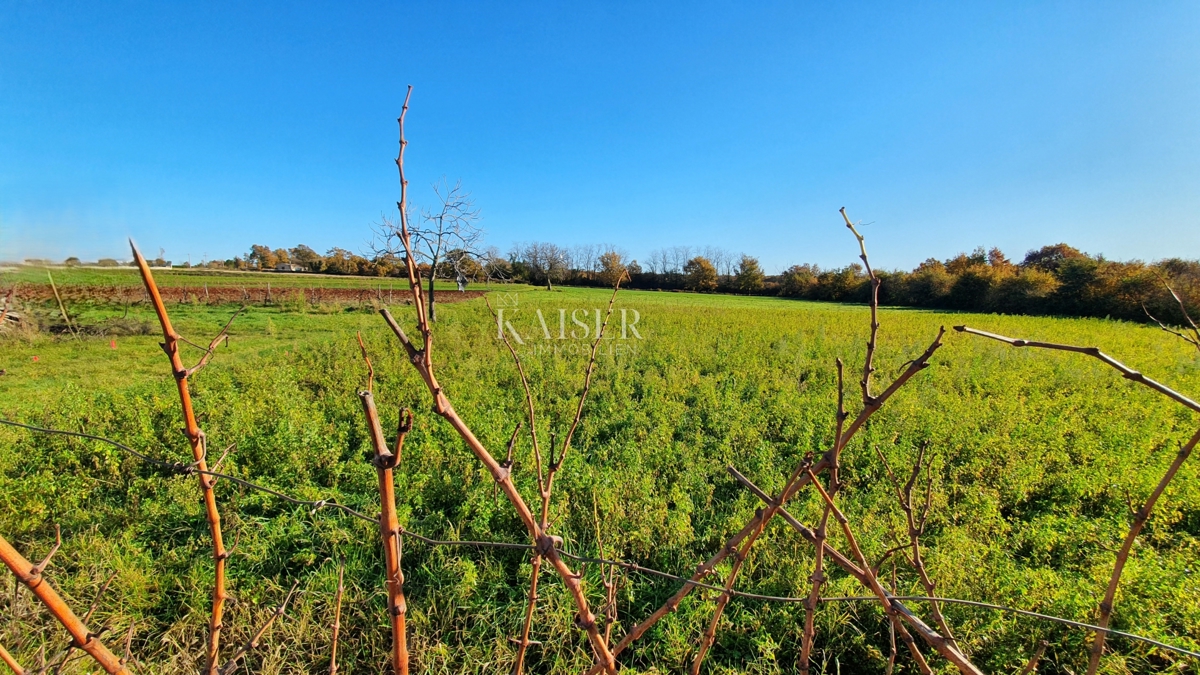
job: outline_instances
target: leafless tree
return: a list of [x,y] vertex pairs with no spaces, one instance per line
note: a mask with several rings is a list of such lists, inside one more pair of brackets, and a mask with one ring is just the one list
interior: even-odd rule
[[[479,224],[480,212],[469,192],[465,191],[460,180],[451,186],[443,179],[432,186],[440,206],[435,210],[421,210],[420,219],[409,217],[413,254],[420,263],[429,267],[428,298],[428,320],[436,320],[435,307],[435,283],[438,276],[447,277],[447,265],[456,276],[464,272],[464,267],[480,265],[484,255],[482,248],[484,230]],[[385,217],[376,230],[372,250],[375,255],[384,254],[402,255],[404,250],[400,242],[400,224]]]
[[570,256],[568,250],[551,243],[541,242],[534,242],[517,245],[513,251],[513,257],[523,262],[529,269],[535,280],[545,282],[548,290],[553,290],[553,281],[562,279],[570,269]]

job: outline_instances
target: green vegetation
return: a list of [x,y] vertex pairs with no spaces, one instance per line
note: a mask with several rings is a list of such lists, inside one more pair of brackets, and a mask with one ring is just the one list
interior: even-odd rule
[[[940,594],[1007,605],[1090,622],[1132,514],[1200,419],[1085,356],[1020,350],[951,333],[926,369],[880,411],[845,452],[841,502],[871,560],[881,556],[901,518],[874,447],[900,468],[910,465],[921,442],[930,442],[934,482],[926,558]],[[724,470],[731,463],[766,490],[776,490],[805,453],[823,451],[833,434],[836,356],[846,360],[851,413],[866,339],[866,307],[770,298],[622,291],[610,330],[619,338],[621,309],[637,310],[637,331],[603,349],[585,415],[558,483],[551,521],[569,551],[596,555],[598,526],[606,554],[686,576],[759,506]],[[310,499],[333,498],[366,513],[376,513],[375,477],[356,391],[367,379],[354,334],[360,330],[372,357],[384,429],[394,429],[402,405],[417,416],[396,480],[401,522],[412,531],[443,539],[525,540],[525,529],[455,433],[429,410],[428,393],[369,303],[316,311],[303,304],[249,307],[210,366],[192,379],[196,406],[215,456],[232,444],[222,470]],[[207,531],[193,478],[169,477],[102,444],[0,427],[0,532],[31,559],[45,554],[58,522],[66,540],[47,575],[82,610],[111,570],[118,574],[94,621],[119,635],[136,619],[134,650],[149,673],[194,673],[208,616],[211,564]],[[229,541],[238,540],[231,561],[227,645],[243,642],[298,577],[303,592],[248,664],[254,673],[319,672],[326,666],[338,558],[346,561],[347,592],[340,647],[342,672],[378,672],[388,653],[381,557],[373,527],[326,510],[317,513],[220,481],[217,488]],[[0,417],[109,436],[155,456],[182,461],[189,457],[173,382],[155,335],[71,338],[43,333],[0,338]],[[530,565],[524,552],[431,547],[409,540],[403,553],[415,673],[497,672],[509,664],[522,617]],[[1117,600],[1114,627],[1200,650],[1200,482],[1195,458],[1183,467],[1136,545]],[[926,347],[940,326],[961,323],[1014,336],[1100,346],[1118,359],[1188,394],[1200,393],[1200,364],[1192,347],[1152,327],[1102,319],[1055,319],[884,309],[877,365],[883,382]],[[462,416],[497,455],[524,416],[519,378],[481,299],[440,307],[435,356],[441,380]],[[539,426],[561,433],[572,418],[586,358],[586,339],[545,340],[534,310],[541,309],[555,338],[560,307],[569,336],[572,311],[604,308],[607,291],[577,288],[555,291],[507,288],[491,297],[525,340],[520,349],[540,407]],[[1080,672],[1088,639],[1083,631],[968,607],[944,607],[963,647],[986,672],[1016,672],[1042,637],[1051,642],[1041,672]],[[803,618],[802,605],[733,600],[706,666],[707,672],[794,672]],[[824,673],[882,672],[888,654],[887,629],[876,604],[830,603],[819,609],[815,665]],[[533,672],[578,673],[592,661],[560,581],[546,573],[528,663]],[[807,594],[813,549],[777,519],[751,553],[739,589],[787,597]],[[696,593],[622,657],[630,672],[677,672],[685,667],[712,609],[711,593]],[[21,593],[13,622],[0,628],[0,640],[29,666],[43,643],[51,655],[67,644],[62,632]],[[673,582],[627,574],[619,591],[620,634],[676,590]],[[1108,672],[1188,671],[1196,662],[1115,637]],[[235,306],[169,305],[181,333],[201,344],[220,329]],[[528,499],[535,493],[529,437],[519,438],[514,477]],[[124,315],[124,306],[71,306],[84,327]],[[789,509],[809,524],[820,516],[818,497],[804,490]],[[836,569],[826,595],[866,594]],[[585,587],[597,605],[602,597],[598,568],[588,565]],[[900,590],[918,590],[912,569],[898,565]],[[147,306],[134,304],[127,318],[152,322]],[[902,648],[897,672],[916,672]],[[97,275],[134,273],[88,269],[63,274]],[[410,329],[410,307],[392,311]]]

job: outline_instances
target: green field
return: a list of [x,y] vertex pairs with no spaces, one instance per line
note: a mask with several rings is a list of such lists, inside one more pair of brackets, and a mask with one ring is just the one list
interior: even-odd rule
[[[264,286],[268,283],[277,288],[377,288],[403,290],[407,288],[407,279],[396,277],[372,277],[301,273],[281,273],[207,269],[199,268],[184,269],[180,268],[157,269],[153,272],[160,287],[197,286],[207,284],[211,286]],[[74,267],[56,266],[48,269],[56,283],[60,286],[139,287],[143,284],[134,267]],[[47,267],[20,265],[14,267],[0,268],[0,288],[6,291],[13,284],[47,284]],[[437,288],[454,289],[454,282],[439,282]]]
[[[941,595],[1000,604],[1090,622],[1132,515],[1200,418],[1086,356],[1016,349],[951,332],[931,362],[875,416],[845,451],[841,503],[871,560],[890,548],[901,517],[874,448],[905,468],[925,441],[935,461],[926,557]],[[836,356],[847,361],[847,407],[855,414],[868,317],[866,307],[760,298],[622,291],[609,335],[620,336],[620,309],[638,311],[637,333],[606,343],[580,430],[557,484],[551,529],[570,551],[595,556],[597,527],[607,555],[687,576],[745,523],[759,503],[725,473],[731,463],[769,492],[778,489],[804,453],[825,451],[833,434]],[[229,343],[192,382],[197,410],[214,452],[235,443],[222,469],[308,499],[333,498],[367,513],[377,512],[374,472],[357,392],[367,378],[354,336],[360,330],[376,367],[375,395],[387,431],[395,428],[399,407],[412,407],[417,420],[396,479],[402,525],[439,539],[526,540],[521,522],[453,430],[430,410],[428,393],[379,316],[368,306],[309,311],[301,306],[252,306],[233,326]],[[131,620],[137,621],[133,649],[147,673],[194,673],[203,652],[212,572],[208,535],[194,478],[169,477],[100,443],[0,427],[0,532],[31,559],[44,555],[59,523],[65,542],[47,575],[81,614],[111,571],[118,573],[92,624],[112,627],[106,639],[117,648]],[[297,578],[303,593],[248,663],[251,673],[326,672],[337,559],[345,559],[347,584],[340,651],[342,673],[381,673],[389,645],[376,529],[328,510],[314,513],[223,481],[217,487],[228,540],[239,542],[228,567],[234,603],[226,620],[226,652],[245,640]],[[29,334],[0,338],[0,417],[109,436],[157,457],[190,461],[174,385],[155,335],[83,338]],[[531,566],[525,552],[430,547],[409,540],[403,553],[415,673],[504,672],[512,661]],[[1135,548],[1117,598],[1113,627],[1200,650],[1200,486],[1194,457],[1178,474]],[[1155,328],[1114,321],[1017,317],[884,309],[877,365],[882,384],[927,347],[941,325],[963,324],[1019,337],[1092,345],[1186,394],[1200,394],[1200,360],[1191,347]],[[524,415],[520,381],[486,306],[479,299],[440,306],[434,355],[440,379],[460,414],[497,456]],[[555,338],[559,313],[571,311],[603,309],[609,294],[602,290],[516,288],[491,296],[526,340],[520,349],[537,398],[543,442],[570,424],[582,379],[587,339],[545,339],[534,310],[541,309]],[[1042,638],[1051,642],[1040,673],[1080,673],[1086,666],[1086,632],[977,608],[945,606],[963,649],[988,673],[1016,673]],[[704,672],[795,673],[803,606],[734,599],[727,611]],[[885,619],[873,603],[826,603],[818,611],[816,668],[825,673],[883,672],[889,649]],[[712,610],[714,592],[695,592],[620,659],[629,673],[685,671]],[[544,572],[530,672],[577,673],[592,661],[569,598],[552,572]],[[813,549],[777,518],[751,553],[737,588],[781,597],[807,594]],[[2,594],[0,641],[31,665],[40,646],[56,654],[68,641],[27,592]],[[1114,637],[1106,672],[1197,672],[1200,663],[1142,644]],[[617,637],[676,590],[675,582],[625,574],[619,591]],[[207,343],[235,306],[171,305],[178,329],[195,342]],[[136,284],[131,270],[55,271],[58,283]],[[514,479],[530,502],[535,493],[529,437],[520,437]],[[70,308],[84,325],[123,315],[124,307],[84,306]],[[819,498],[806,489],[789,509],[808,524],[820,517]],[[866,595],[853,579],[835,569],[826,596]],[[586,566],[585,586],[595,605],[602,599],[598,568]],[[900,564],[898,591],[920,594],[914,571]],[[127,319],[151,321],[148,307],[134,304]],[[896,672],[917,672],[902,647]],[[412,329],[411,308],[396,306],[395,316]],[[66,672],[90,672],[91,663],[78,660]],[[950,672],[949,663],[930,655],[935,671]]]

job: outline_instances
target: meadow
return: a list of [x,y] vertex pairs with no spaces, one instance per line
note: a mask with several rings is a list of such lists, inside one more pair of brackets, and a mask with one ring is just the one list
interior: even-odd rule
[[[932,505],[925,558],[941,595],[1001,604],[1091,623],[1130,517],[1200,421],[1190,412],[1084,356],[1023,350],[951,332],[931,363],[877,413],[844,452],[840,501],[872,561],[892,546],[902,518],[875,449],[905,470],[925,443],[932,458]],[[868,326],[867,307],[772,298],[622,291],[575,444],[560,475],[551,522],[569,552],[614,557],[687,576],[760,506],[725,470],[731,464],[769,492],[779,489],[802,456],[826,450],[834,433],[837,356],[847,361],[847,403],[853,415]],[[402,406],[416,416],[396,478],[400,520],[406,529],[440,539],[527,541],[525,529],[455,432],[430,410],[428,393],[377,312],[378,296],[340,306],[285,302],[252,305],[237,319],[211,365],[192,379],[194,401],[211,449],[230,449],[221,470],[308,499],[334,499],[368,514],[379,510],[369,442],[357,395],[368,379],[355,336],[360,332],[375,367],[375,396],[386,429],[394,429]],[[47,576],[80,610],[110,574],[117,574],[94,619],[115,640],[134,622],[133,651],[145,673],[194,673],[202,656],[212,578],[210,543],[194,479],[168,475],[101,443],[0,427],[0,533],[33,560],[49,549],[58,523],[65,541]],[[339,673],[379,672],[390,648],[376,528],[327,509],[314,512],[224,481],[216,487],[232,556],[226,643],[242,643],[297,579],[302,593],[246,665],[260,673],[326,672],[338,560],[347,572]],[[42,332],[0,337],[0,417],[102,435],[173,462],[190,458],[172,378],[153,330],[116,335],[97,330],[80,338]],[[403,552],[415,672],[482,673],[508,669],[524,612],[530,565],[528,552],[428,546],[409,539]],[[1200,484],[1194,459],[1182,468],[1137,543],[1117,599],[1113,627],[1200,650]],[[877,364],[884,383],[924,350],[940,327],[961,324],[1018,337],[1094,346],[1186,394],[1200,393],[1200,362],[1193,348],[1155,328],[1118,321],[1019,317],[884,308]],[[512,321],[546,434],[570,425],[587,361],[584,329],[610,295],[599,289],[511,287],[488,296]],[[518,373],[481,298],[440,305],[435,358],[443,387],[483,442],[498,456],[526,412]],[[1050,643],[1039,673],[1084,671],[1090,636],[1078,629],[973,607],[948,605],[943,608],[963,648],[987,673],[1017,672],[1042,638]],[[795,673],[804,607],[735,598],[725,615],[705,672]],[[884,672],[889,651],[887,623],[875,602],[830,602],[819,608],[815,667],[822,673]],[[545,571],[528,668],[539,673],[581,673],[593,661],[561,581]],[[621,657],[627,673],[684,671],[712,610],[713,592],[696,592]],[[814,549],[777,518],[751,552],[738,589],[775,596],[806,596]],[[0,641],[29,665],[68,641],[26,591],[0,598]],[[1105,673],[1197,672],[1198,662],[1140,643],[1112,637]],[[676,590],[677,582],[622,572],[617,637]],[[193,302],[168,305],[180,333],[204,345],[237,306]],[[147,304],[76,303],[68,309],[84,327],[116,320],[154,323]],[[527,500],[535,494],[530,443],[520,435],[513,476]],[[59,284],[126,283],[137,284],[133,271],[82,270]],[[820,498],[806,489],[788,507],[804,523],[820,518]],[[865,596],[856,580],[834,569],[825,596]],[[596,605],[603,600],[599,568],[586,566],[585,587]],[[921,594],[913,571],[901,563],[896,572],[900,592]],[[411,329],[412,308],[397,304],[392,313]],[[895,671],[917,672],[902,648]],[[90,672],[91,663],[76,660],[64,672]],[[935,672],[951,672],[950,664],[931,656]],[[621,309],[636,330],[620,334]]]

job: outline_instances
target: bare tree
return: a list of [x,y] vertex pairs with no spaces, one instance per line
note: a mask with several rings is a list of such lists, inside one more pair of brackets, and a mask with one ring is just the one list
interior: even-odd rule
[[[435,307],[435,283],[438,276],[446,277],[450,271],[456,276],[462,274],[467,266],[477,267],[485,255],[481,248],[485,231],[479,224],[480,212],[470,194],[463,187],[460,180],[452,187],[443,179],[432,186],[440,206],[434,211],[422,209],[418,224],[409,227],[413,248],[412,253],[420,263],[429,267],[428,298],[428,316],[431,321],[436,320]],[[400,243],[400,224],[385,217],[376,230],[376,236],[372,246],[372,253],[400,255],[404,250]]]
[[541,242],[533,242],[516,246],[513,252],[515,257],[526,265],[533,276],[532,280],[545,282],[548,290],[553,290],[553,281],[562,279],[570,269],[570,256],[568,250],[551,243]]

